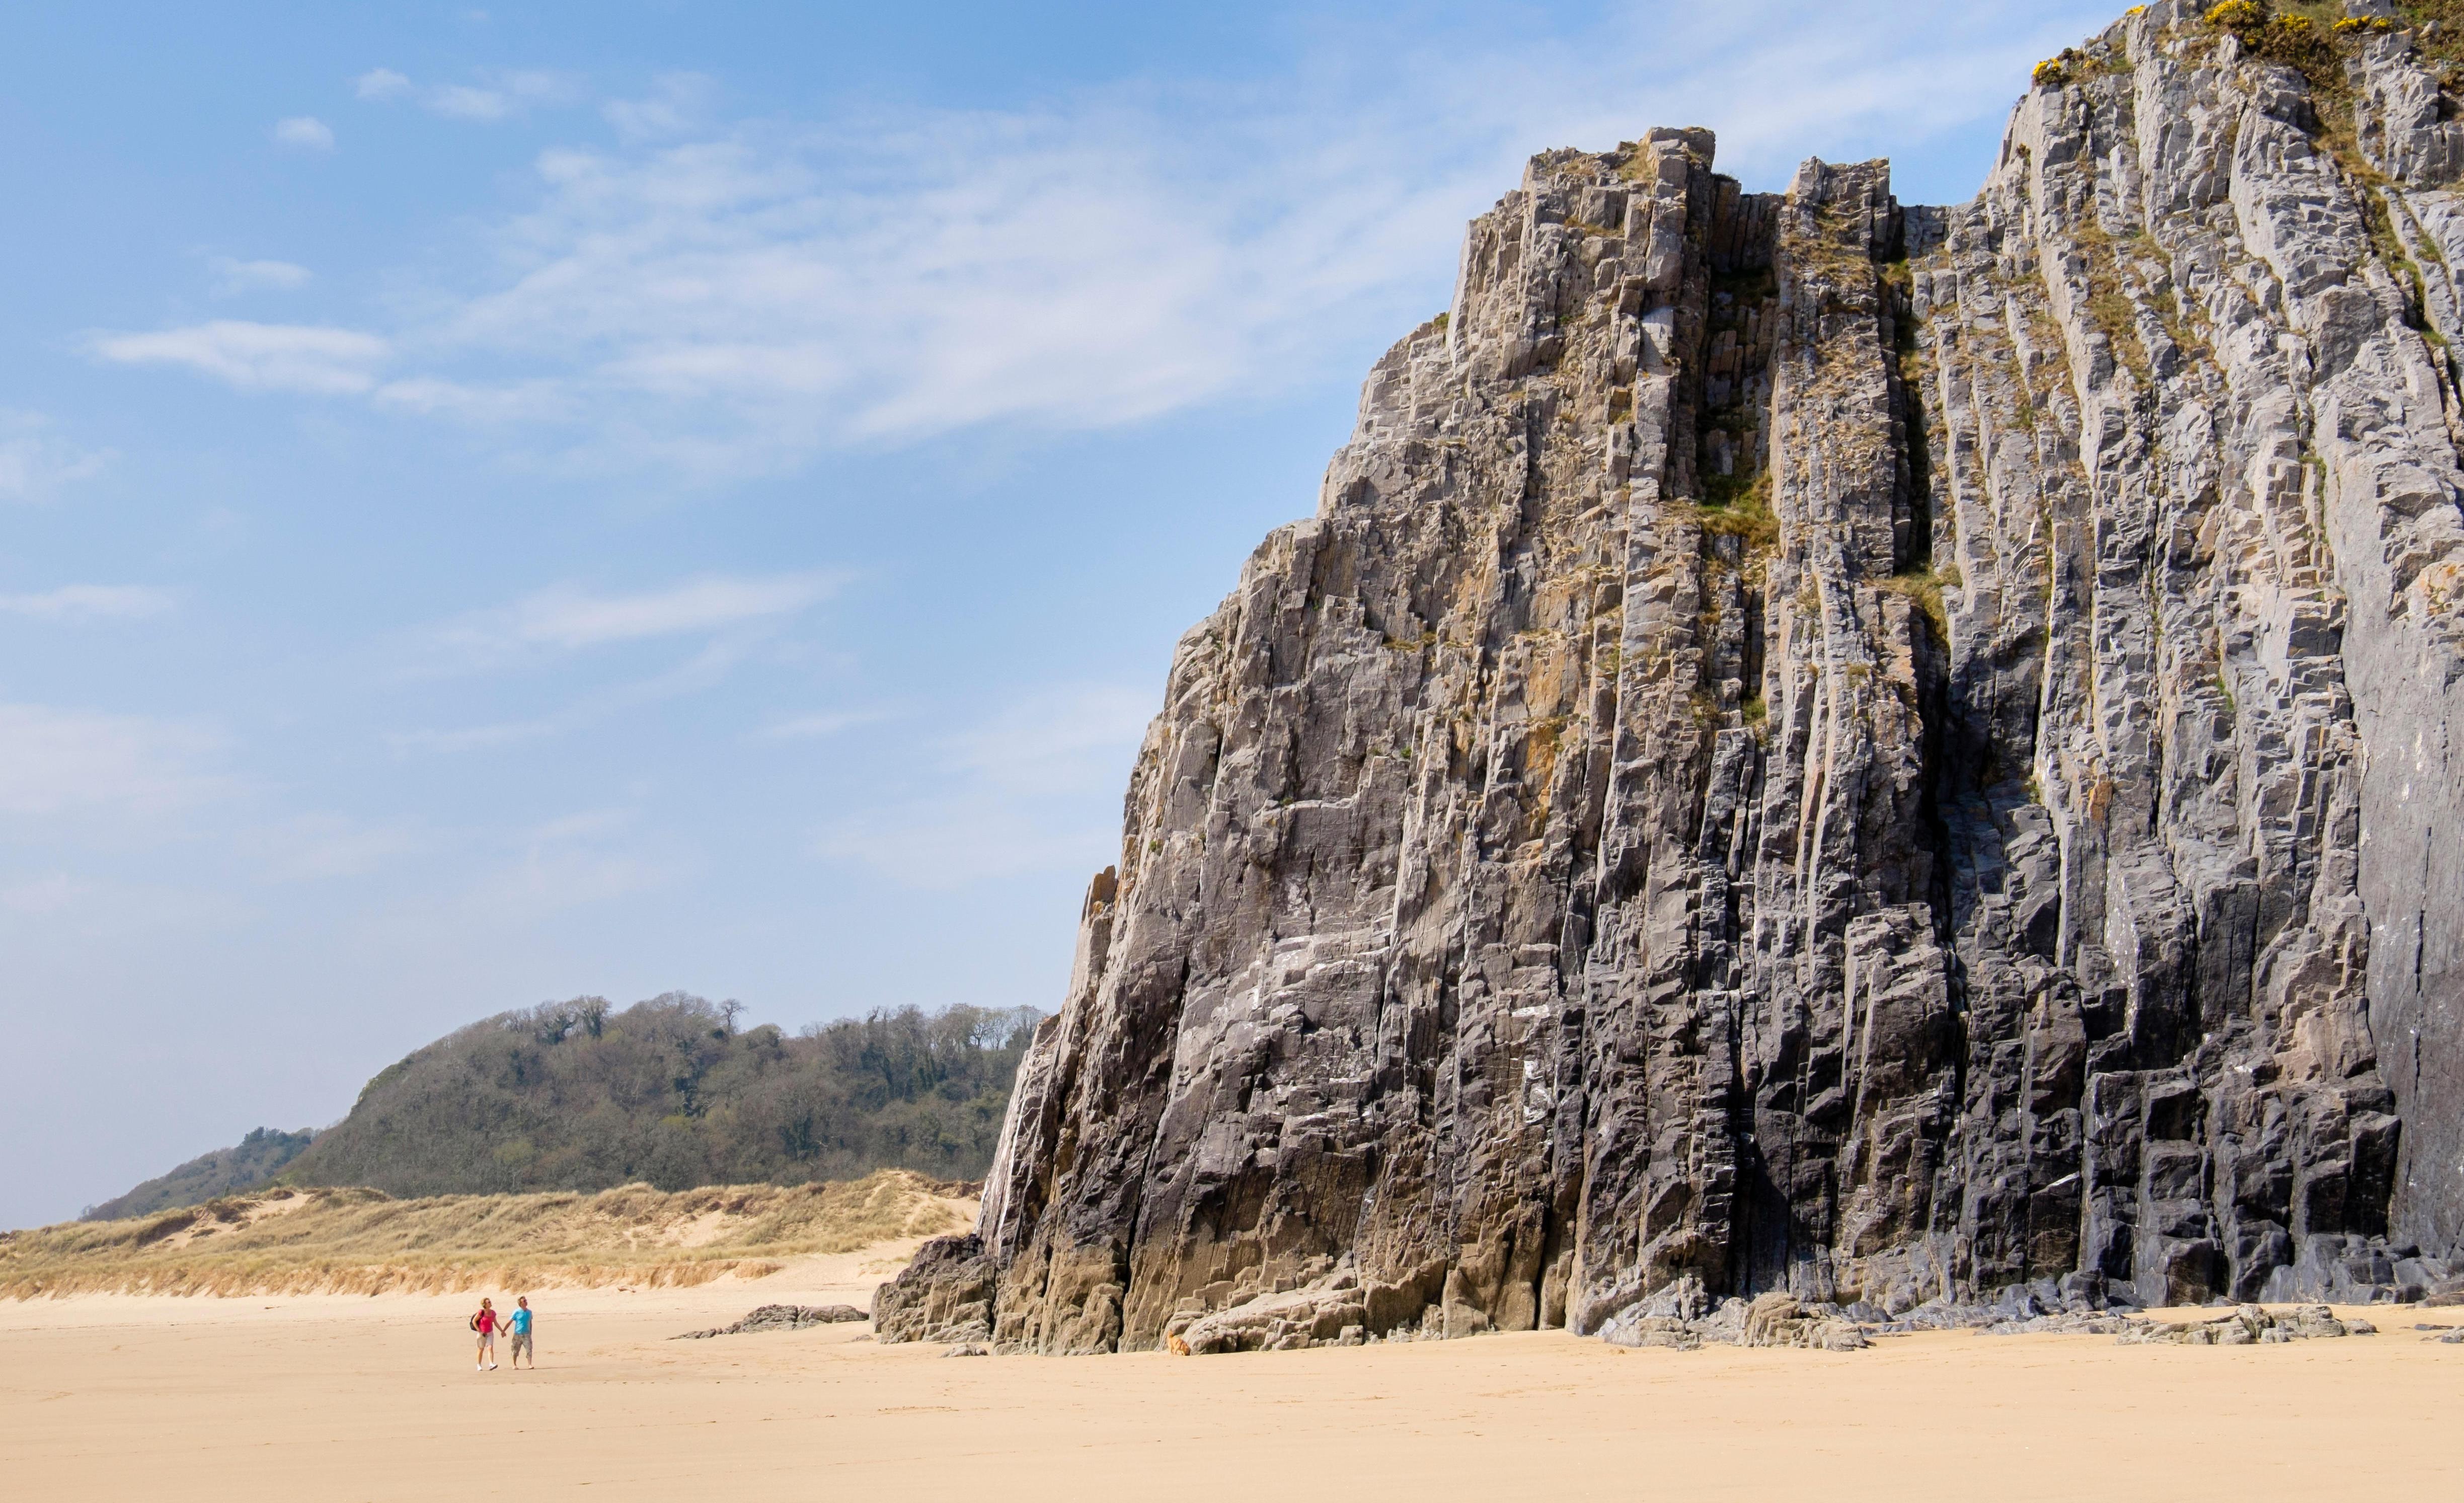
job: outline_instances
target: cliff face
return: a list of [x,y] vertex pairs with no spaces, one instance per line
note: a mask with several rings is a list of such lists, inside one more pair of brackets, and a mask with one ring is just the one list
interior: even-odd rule
[[2119,23],[2025,98],[1980,197],[1948,210],[1897,205],[1882,164],[1806,165],[1785,195],[1751,195],[1713,171],[1707,132],[1661,130],[1609,153],[1549,152],[1467,235],[1454,305],[1378,363],[1313,518],[1270,536],[1219,612],[1184,638],[1129,791],[1122,861],[1089,891],[1071,991],[1023,1067],[977,1237],[936,1246],[881,1297],[885,1335],[973,1334],[1038,1352],[1148,1347],[1235,1303],[1291,1290],[1272,1339],[1601,1324],[1649,1303],[1770,1291],[1894,1311],[2030,1286],[2054,1299],[2361,1296],[2444,1278],[2464,1220],[2464,817],[2463,476],[2453,340],[2464,340],[2464,125],[2402,31],[2228,31],[2163,3]]

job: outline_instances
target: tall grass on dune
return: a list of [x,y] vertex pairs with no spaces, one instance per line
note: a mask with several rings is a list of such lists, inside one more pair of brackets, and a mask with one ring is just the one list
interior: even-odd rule
[[885,1169],[858,1181],[794,1185],[731,1185],[665,1192],[638,1183],[600,1191],[395,1198],[366,1187],[280,1187],[148,1217],[103,1223],[75,1223],[0,1235],[0,1297],[21,1299],[92,1293],[234,1295],[267,1293],[429,1292],[567,1286],[693,1286],[731,1273],[759,1277],[792,1257],[854,1251],[872,1245],[963,1229],[976,1186]]

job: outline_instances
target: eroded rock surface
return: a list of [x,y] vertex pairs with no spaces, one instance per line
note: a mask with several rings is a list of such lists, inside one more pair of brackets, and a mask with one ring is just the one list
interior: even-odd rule
[[2134,1322],[2116,1338],[2122,1344],[2237,1345],[2277,1343],[2299,1339],[2330,1338],[2376,1334],[2376,1328],[2366,1321],[2340,1321],[2326,1306],[2314,1306],[2274,1314],[2257,1305],[2247,1304],[2231,1313],[2208,1320],[2191,1322]]
[[895,1279],[876,1288],[871,1314],[877,1338],[886,1342],[915,1341],[972,1342],[990,1337],[995,1273],[977,1236],[969,1235],[935,1238],[926,1244]]
[[2464,740],[2464,491],[2453,340],[2464,340],[2464,121],[2403,30],[2320,33],[2305,74],[2175,3],[2121,21],[2022,99],[1984,191],[1951,210],[1900,206],[1883,164],[1806,164],[1785,194],[1750,194],[1714,172],[1707,132],[1660,129],[1609,152],[1550,151],[1467,234],[1454,304],[1377,363],[1312,518],[1271,535],[1220,610],[1183,639],[1129,790],[1121,861],[1089,890],[1070,991],[1022,1070],[978,1235],[930,1249],[875,1309],[884,1338],[987,1339],[1001,1350],[1219,1349],[1559,1326],[1679,1339],[1722,1309],[1812,1341],[1821,1307],[1893,1315],[2021,1293],[2052,1312],[2217,1300],[2381,1299],[2445,1280],[2463,1222]]
[[730,1325],[682,1334],[674,1339],[701,1339],[726,1336],[804,1328],[816,1325],[859,1322],[868,1318],[867,1312],[846,1304],[814,1307],[779,1304],[757,1307],[744,1317]]

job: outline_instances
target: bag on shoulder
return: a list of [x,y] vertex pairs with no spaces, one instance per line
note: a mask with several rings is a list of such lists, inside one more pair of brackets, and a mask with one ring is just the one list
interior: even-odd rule
[[470,1330],[475,1333],[479,1328],[478,1315],[474,1314],[468,1318],[468,1326]]

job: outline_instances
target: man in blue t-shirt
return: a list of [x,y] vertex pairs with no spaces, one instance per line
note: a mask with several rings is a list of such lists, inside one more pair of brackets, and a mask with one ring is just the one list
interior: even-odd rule
[[531,1365],[535,1371],[537,1365],[532,1334],[534,1315],[525,1295],[517,1299],[517,1307],[510,1315],[507,1322],[511,1337],[511,1355],[509,1359],[517,1370],[524,1355],[531,1356]]

